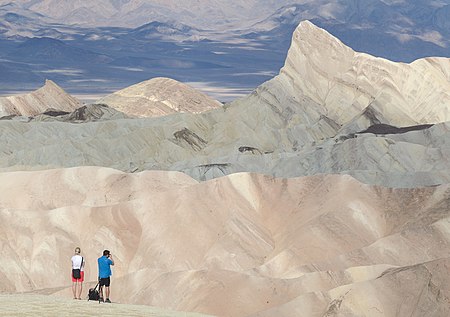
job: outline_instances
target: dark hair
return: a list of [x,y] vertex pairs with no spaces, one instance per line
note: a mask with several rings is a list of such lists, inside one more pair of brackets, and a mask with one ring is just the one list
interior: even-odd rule
[[110,251],[108,250],[104,250],[103,252],[103,256],[106,256],[110,254]]

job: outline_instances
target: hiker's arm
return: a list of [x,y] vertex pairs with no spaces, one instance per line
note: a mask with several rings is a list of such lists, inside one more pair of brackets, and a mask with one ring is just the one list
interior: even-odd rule
[[112,254],[110,254],[109,258],[111,262],[111,265],[114,265],[114,261],[112,257]]

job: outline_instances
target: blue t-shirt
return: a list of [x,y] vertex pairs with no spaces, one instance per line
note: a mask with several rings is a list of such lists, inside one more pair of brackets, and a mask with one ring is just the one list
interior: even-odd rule
[[105,256],[101,256],[103,257],[98,258],[98,264],[99,278],[107,278],[111,276],[112,275],[110,266],[113,262],[107,257]]

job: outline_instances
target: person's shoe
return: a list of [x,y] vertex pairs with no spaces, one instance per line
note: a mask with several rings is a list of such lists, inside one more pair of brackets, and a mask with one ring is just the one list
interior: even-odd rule
[[110,299],[108,298],[107,297],[105,302],[107,303],[111,303]]
[[99,302],[104,302],[104,301],[103,297],[100,297],[99,300]]

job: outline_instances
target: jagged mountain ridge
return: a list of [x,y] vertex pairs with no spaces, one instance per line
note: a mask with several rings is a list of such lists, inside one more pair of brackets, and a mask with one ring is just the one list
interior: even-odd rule
[[[317,123],[318,128],[332,126],[343,127],[353,120],[358,119],[368,111],[381,114],[376,122],[372,122],[366,119],[366,126],[360,125],[356,128],[361,130],[373,123],[388,123],[399,126],[449,121],[450,117],[450,94],[450,78],[449,74],[450,59],[442,58],[428,58],[418,60],[410,64],[396,63],[362,53],[357,53],[324,30],[318,28],[308,21],[301,23],[294,33],[291,47],[284,66],[277,77],[258,88],[253,96],[249,98],[250,102],[268,103],[282,110],[304,108],[304,112],[309,112],[312,120]],[[303,104],[306,98],[317,105],[307,109]],[[244,99],[237,102],[248,102]]]
[[[20,0],[15,1],[15,5],[50,18],[54,21],[75,24],[93,24],[103,26],[120,26],[137,27],[159,18],[192,22],[193,19],[199,25],[208,27],[227,24],[236,24],[240,21],[251,21],[267,15],[278,6],[290,3],[291,1],[259,1],[252,0],[248,1],[236,1],[231,5],[219,0],[199,1],[186,0],[182,2],[170,0],[166,1],[154,0],[144,0],[124,1],[98,0],[92,3],[78,0],[46,0],[40,1]],[[0,5],[11,4],[11,0],[1,0]],[[209,16],[209,19],[204,19],[205,15]]]

